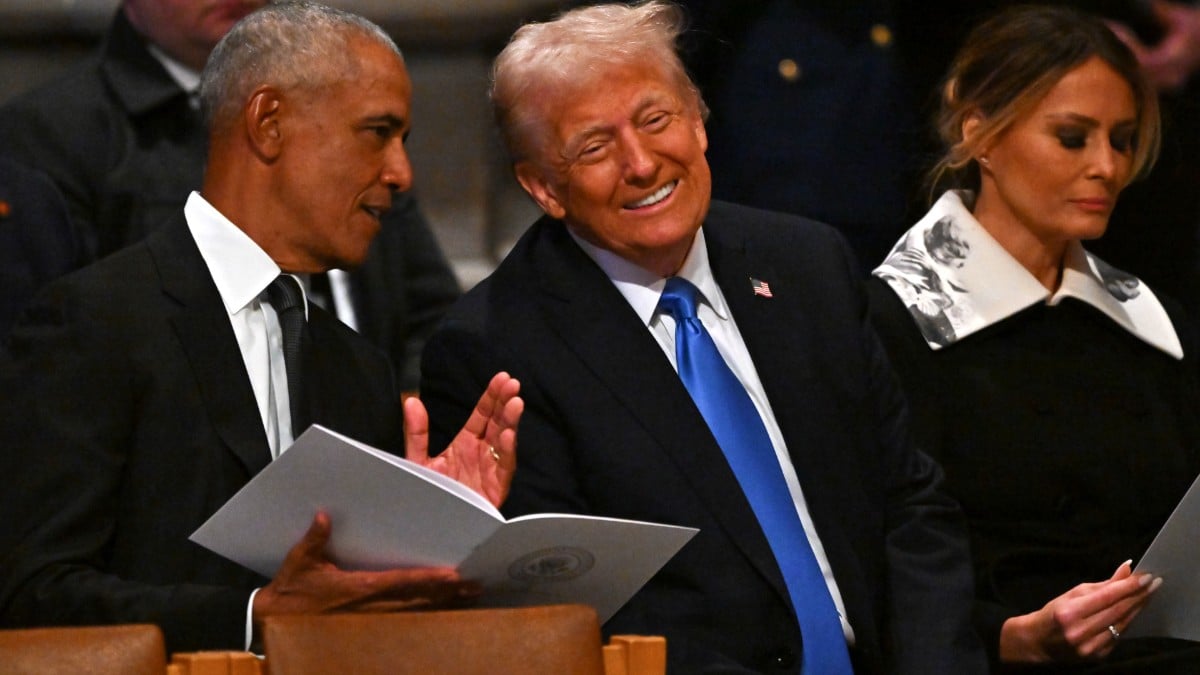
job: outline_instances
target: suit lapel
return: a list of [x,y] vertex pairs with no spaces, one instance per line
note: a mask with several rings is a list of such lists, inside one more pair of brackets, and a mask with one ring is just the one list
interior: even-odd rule
[[[311,346],[306,355],[307,406],[313,421],[381,449],[401,455],[403,451],[400,424],[400,398],[394,389],[393,374],[383,353],[340,323],[338,319],[319,307],[310,305],[308,327],[311,338]],[[377,368],[365,372],[361,365],[368,352],[375,357]]]
[[[711,267],[754,363],[768,400],[772,405],[811,516],[841,592],[852,621],[869,615],[860,611],[867,606],[856,597],[857,585],[846,581],[864,577],[837,512],[844,496],[846,474],[843,460],[813,449],[840,447],[829,435],[828,421],[821,409],[831,392],[828,383],[815,381],[822,377],[813,355],[829,353],[817,347],[818,335],[813,331],[814,319],[805,312],[799,295],[807,290],[788,285],[797,275],[783,273],[772,265],[771,251],[756,250],[754,242],[747,242],[736,223],[719,222],[705,228]],[[769,282],[773,297],[767,298],[754,294],[751,278]],[[821,400],[805,399],[817,395]]]
[[543,221],[541,243],[546,248],[535,250],[533,267],[540,273],[541,303],[551,326],[623,406],[628,417],[647,431],[687,478],[726,533],[784,599],[790,603],[778,566],[749,504],[723,454],[674,370],[641,320],[598,266],[572,241],[562,225]]
[[200,394],[216,432],[253,477],[270,462],[270,453],[255,397],[246,373],[244,362],[222,301],[183,217],[180,213],[146,240],[155,262],[164,293],[177,304],[178,310],[169,318],[188,360]]
[[[712,272],[728,304],[771,401],[784,400],[772,397],[768,381],[780,379],[779,375],[789,378],[808,378],[812,376],[810,365],[802,356],[807,353],[806,344],[811,338],[797,314],[795,301],[786,297],[790,293],[800,293],[800,289],[790,288],[765,256],[757,255],[739,234],[737,227],[721,228],[708,226],[705,232]],[[753,292],[753,279],[771,283],[772,293],[783,298],[763,297]]]

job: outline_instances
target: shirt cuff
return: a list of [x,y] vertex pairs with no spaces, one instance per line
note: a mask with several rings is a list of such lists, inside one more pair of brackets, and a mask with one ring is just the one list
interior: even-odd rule
[[250,652],[253,639],[253,607],[255,596],[260,589],[257,588],[250,594],[247,606],[245,626],[245,650]]

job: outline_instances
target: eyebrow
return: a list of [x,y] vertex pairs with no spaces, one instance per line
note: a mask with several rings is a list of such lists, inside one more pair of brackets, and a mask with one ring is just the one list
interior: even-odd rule
[[[1060,113],[1050,113],[1046,115],[1047,118],[1058,121],[1068,121],[1082,124],[1091,128],[1100,126],[1100,122],[1094,118],[1077,113],[1066,112]],[[1131,118],[1118,121],[1113,126],[1114,128],[1137,124],[1136,118]]]
[[397,128],[403,128],[407,121],[402,117],[387,113],[383,114],[367,116],[361,120],[361,124],[373,124],[384,123]]
[[[565,159],[574,155],[578,148],[594,135],[608,133],[611,128],[609,124],[599,124],[585,128],[574,134],[563,143],[561,154]],[[644,112],[648,108],[671,99],[670,94],[656,90],[646,94],[639,101],[633,111],[632,117],[636,117]]]

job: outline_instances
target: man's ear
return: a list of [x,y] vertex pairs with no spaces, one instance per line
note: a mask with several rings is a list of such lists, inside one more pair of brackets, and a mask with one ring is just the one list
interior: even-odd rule
[[543,170],[530,161],[519,161],[514,166],[514,172],[518,181],[523,188],[546,214],[556,219],[561,219],[565,216],[566,212],[555,191],[546,179]]
[[691,122],[693,129],[693,133],[695,134],[703,152],[707,152],[708,143],[704,118],[696,111]]
[[284,103],[283,98],[277,89],[266,85],[254,91],[243,109],[243,121],[249,143],[260,157],[266,161],[272,161],[280,154],[283,138],[281,119]]

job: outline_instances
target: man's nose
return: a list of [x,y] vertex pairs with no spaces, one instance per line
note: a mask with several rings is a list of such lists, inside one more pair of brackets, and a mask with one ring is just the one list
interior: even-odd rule
[[413,171],[411,163],[402,139],[398,137],[391,141],[387,150],[380,180],[392,190],[398,192],[408,191],[412,187]]

